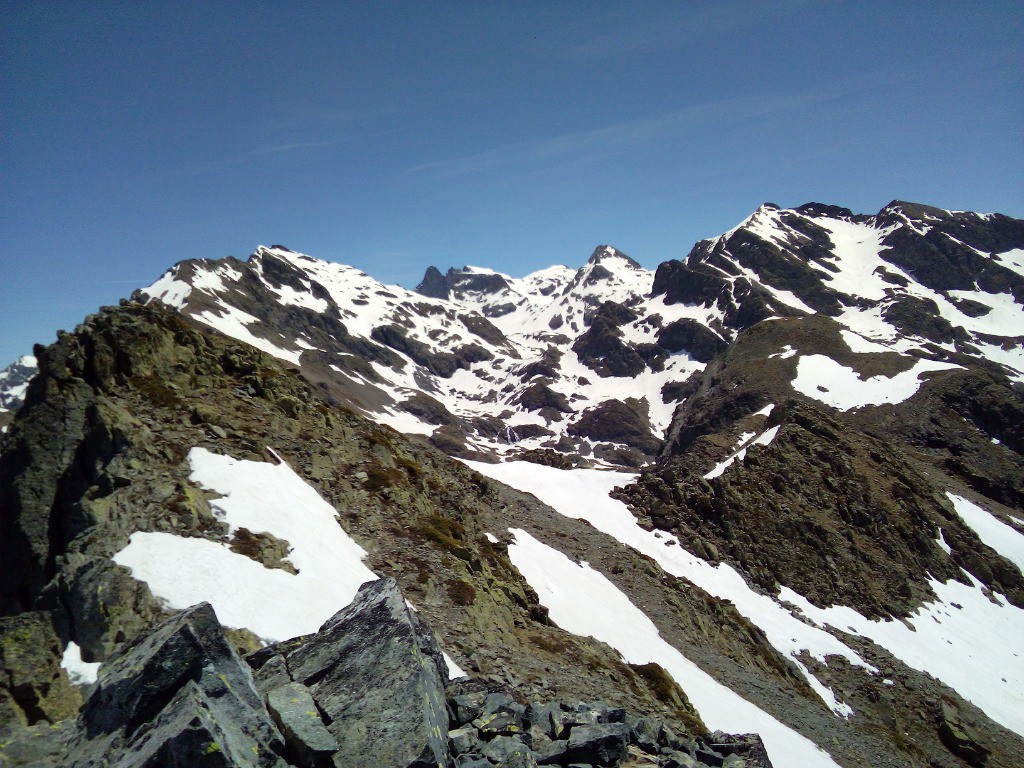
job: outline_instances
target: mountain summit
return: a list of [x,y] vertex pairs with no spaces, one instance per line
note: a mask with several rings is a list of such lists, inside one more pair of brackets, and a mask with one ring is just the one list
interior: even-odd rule
[[[1024,222],[997,214],[960,213],[896,200],[872,216],[816,202],[789,209],[766,203],[733,229],[652,270],[603,244],[578,268],[555,266],[518,278],[481,267],[429,268],[415,291],[381,283],[364,272],[273,245],[240,260],[183,260],[117,308],[106,308],[37,354],[39,369],[0,440],[2,658],[0,714],[15,736],[0,758],[30,765],[34,734],[67,733],[83,756],[101,748],[88,724],[112,717],[140,749],[179,710],[184,683],[161,679],[146,690],[170,690],[157,704],[112,712],[99,693],[127,674],[122,658],[147,658],[168,627],[199,626],[246,658],[260,690],[244,693],[258,720],[267,766],[310,763],[280,720],[265,714],[279,685],[313,702],[336,693],[316,675],[293,677],[303,664],[326,669],[332,618],[354,602],[363,582],[390,576],[394,612],[433,628],[450,673],[474,678],[447,684],[448,747],[431,735],[431,752],[447,765],[740,765],[739,743],[707,732],[758,733],[774,766],[1016,766],[1024,758]],[[338,755],[341,721],[319,714],[309,727]],[[218,663],[244,677],[242,663],[216,643]],[[217,682],[196,672],[198,690],[211,697]],[[598,735],[616,747],[583,748]]]

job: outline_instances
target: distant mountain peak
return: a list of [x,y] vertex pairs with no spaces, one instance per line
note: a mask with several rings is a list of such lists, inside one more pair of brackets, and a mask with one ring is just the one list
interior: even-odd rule
[[609,245],[599,245],[594,251],[587,261],[588,264],[600,264],[611,259],[616,259],[621,260],[634,269],[644,269],[641,265],[629,256],[615,248]]

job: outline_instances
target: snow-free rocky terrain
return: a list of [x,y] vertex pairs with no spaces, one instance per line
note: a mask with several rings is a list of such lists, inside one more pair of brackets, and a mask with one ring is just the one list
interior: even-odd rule
[[[272,246],[247,259],[184,260],[119,307],[105,309],[36,354],[39,369],[1,438],[0,719],[13,730],[0,738],[0,762],[24,763],[32,723],[69,723],[106,665],[173,612],[209,602],[238,652],[260,654],[259,647],[313,634],[352,601],[362,583],[389,575],[437,636],[453,676],[465,674],[524,703],[587,701],[657,719],[698,745],[708,731],[759,734],[774,766],[1017,766],[1024,758],[1024,221],[894,202],[872,217],[817,203],[786,210],[767,203],[734,229],[651,272],[610,246],[600,246],[580,269],[554,267],[519,279],[477,267],[428,271],[415,291],[384,285],[360,271]],[[508,759],[480,728],[449,764],[482,766]],[[594,758],[617,765],[688,764],[666,741],[665,753]],[[273,759],[313,765],[284,742]],[[95,716],[92,694],[77,727]],[[719,752],[726,765],[753,758]]]

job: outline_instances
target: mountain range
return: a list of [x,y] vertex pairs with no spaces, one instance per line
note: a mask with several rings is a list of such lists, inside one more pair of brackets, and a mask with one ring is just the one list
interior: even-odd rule
[[[103,684],[104,665],[174,611],[209,601],[240,654],[316,632],[371,579],[390,576],[436,634],[454,675],[466,673],[523,700],[601,701],[672,721],[679,731],[759,733],[774,766],[1015,766],[1024,761],[1024,220],[895,201],[873,216],[815,202],[788,210],[766,203],[735,228],[650,271],[610,245],[598,246],[582,268],[555,266],[518,279],[483,267],[429,268],[415,291],[383,284],[359,270],[274,246],[258,248],[247,260],[190,258],[46,347],[23,359],[0,377],[0,490],[3,500],[0,606],[8,684],[0,680],[0,718],[15,732],[76,717],[83,696]],[[28,621],[42,641],[34,663],[17,666],[10,642]]]

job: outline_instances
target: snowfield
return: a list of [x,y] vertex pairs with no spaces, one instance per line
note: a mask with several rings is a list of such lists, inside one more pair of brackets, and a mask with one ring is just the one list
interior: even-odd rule
[[797,374],[790,386],[798,392],[842,411],[873,405],[902,402],[915,395],[922,383],[921,376],[928,372],[946,370],[962,367],[954,364],[921,359],[911,369],[889,377],[879,375],[864,379],[851,368],[845,367],[825,355],[806,355],[799,358],[797,364]]
[[509,546],[509,558],[538,594],[541,604],[547,608],[551,619],[560,627],[577,635],[595,637],[616,649],[627,662],[637,664],[658,663],[678,682],[709,728],[729,732],[756,732],[760,734],[775,768],[838,768],[830,756],[808,740],[711,677],[663,639],[650,619],[603,575],[584,564],[577,564],[563,553],[542,543],[523,530],[512,528],[515,543]]
[[[230,550],[229,544],[159,532],[139,532],[132,535],[127,546],[115,555],[113,561],[130,569],[134,578],[147,583],[153,593],[171,609],[183,609],[204,601],[212,603],[221,624],[232,628],[248,628],[268,644],[317,631],[324,622],[351,602],[361,584],[380,578],[362,562],[367,553],[341,528],[335,509],[277,456],[278,463],[239,460],[196,447],[189,452],[190,480],[205,489],[223,495],[210,501],[215,516],[227,523],[232,534],[240,528],[270,534],[292,544],[287,560],[298,570],[296,574],[263,565]],[[445,653],[451,679],[465,675],[462,669]]]

